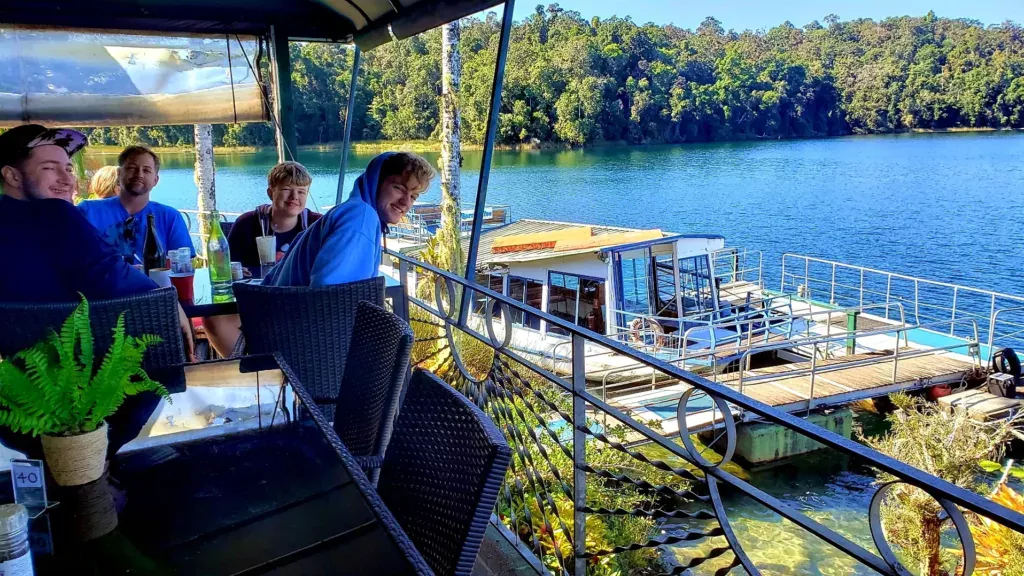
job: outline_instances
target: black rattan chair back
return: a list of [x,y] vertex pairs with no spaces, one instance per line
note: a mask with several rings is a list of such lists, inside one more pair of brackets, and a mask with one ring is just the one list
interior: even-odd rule
[[452,387],[428,372],[418,369],[413,374],[385,455],[378,486],[380,496],[432,568],[439,575],[467,575],[471,573],[510,460],[511,452],[504,438],[490,420],[471,402]]
[[[125,333],[136,337],[148,334],[159,335],[163,341],[148,348],[143,363],[143,368],[152,379],[161,383],[172,393],[184,390],[183,364],[186,360],[177,307],[177,294],[174,288],[164,288],[115,299],[89,301],[90,323],[93,329],[94,349],[97,362],[103,358],[112,343],[114,327],[120,314],[125,313]],[[50,330],[58,330],[79,303],[50,303],[44,304],[0,303],[0,357],[6,357],[31,346],[46,337]]]
[[378,277],[363,281],[322,287],[274,287],[236,283],[233,288],[241,320],[247,354],[280,354],[294,370],[329,420],[334,420],[334,405],[337,399],[343,378],[358,302],[365,301],[382,306],[384,298],[384,278]]
[[399,399],[405,384],[413,341],[412,329],[403,320],[379,306],[361,301],[357,309],[351,344],[338,397],[333,427],[350,452],[357,457],[370,479],[375,483],[399,406]]

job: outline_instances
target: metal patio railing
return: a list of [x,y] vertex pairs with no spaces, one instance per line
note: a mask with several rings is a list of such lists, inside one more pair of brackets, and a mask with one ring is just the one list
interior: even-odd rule
[[[418,338],[413,350],[413,364],[435,371],[475,401],[497,424],[513,449],[513,462],[500,494],[495,521],[507,528],[521,552],[534,554],[551,574],[598,574],[607,565],[631,567],[656,555],[655,548],[673,544],[677,564],[666,573],[725,573],[738,566],[750,574],[761,573],[739,540],[721,491],[725,490],[756,502],[785,519],[842,557],[842,573],[873,571],[888,575],[907,574],[889,543],[880,519],[893,485],[904,484],[924,491],[941,505],[960,544],[963,573],[970,576],[977,556],[968,519],[981,517],[1024,534],[1024,516],[853,441],[618,342],[535,309],[462,278],[403,255],[387,251],[397,263],[401,292],[391,293],[395,311],[411,321]],[[738,442],[734,407],[820,444],[823,448],[893,476],[895,481],[879,485],[869,505],[865,504],[860,521],[870,528],[871,538],[855,536],[829,518],[812,519],[802,505],[772,495],[735,474],[731,463]],[[587,390],[588,349],[596,346],[690,386],[676,405],[681,432],[678,442]],[[499,319],[510,318],[511,309],[524,310],[565,331],[571,342],[571,375],[564,378],[538,365],[533,357],[510,350],[511,332]],[[723,428],[698,445],[685,427],[689,403],[696,401],[712,404],[723,416]],[[487,299],[481,315],[473,317],[466,308],[479,297]],[[630,526],[630,530],[611,531],[608,526]]]
[[[914,324],[945,322],[967,317],[975,319],[981,327],[989,327],[986,360],[996,349],[1007,346],[1024,348],[1024,297],[950,283],[942,282],[802,255],[787,253],[782,256],[781,292],[803,293],[810,299],[837,305],[848,305],[897,301],[903,303]],[[948,335],[956,336],[956,324],[950,324]]]

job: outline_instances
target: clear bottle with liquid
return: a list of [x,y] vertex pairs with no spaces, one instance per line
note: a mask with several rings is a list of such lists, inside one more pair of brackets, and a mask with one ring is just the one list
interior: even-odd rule
[[219,212],[213,210],[210,214],[210,233],[205,245],[205,256],[209,270],[211,284],[216,289],[230,289],[232,278],[230,266],[231,261],[228,241],[220,225],[220,217]]

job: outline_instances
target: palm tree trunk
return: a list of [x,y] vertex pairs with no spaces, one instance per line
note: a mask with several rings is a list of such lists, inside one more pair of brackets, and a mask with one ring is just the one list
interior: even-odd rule
[[459,100],[462,67],[459,45],[461,33],[459,20],[442,26],[441,152],[439,162],[442,197],[441,208],[441,224],[437,236],[439,266],[455,274],[462,274],[465,263],[461,242],[461,128]]
[[940,556],[941,542],[941,521],[938,516],[929,514],[922,519],[922,537],[924,542],[927,547],[927,555],[922,561],[921,569],[919,573],[923,576],[939,576],[941,568]]
[[200,228],[200,234],[205,238],[209,233],[209,218],[203,214],[216,209],[215,176],[215,169],[213,149],[212,128],[211,124],[195,124],[194,129],[194,138],[196,158],[194,175],[198,193],[197,203],[200,214],[199,220]]

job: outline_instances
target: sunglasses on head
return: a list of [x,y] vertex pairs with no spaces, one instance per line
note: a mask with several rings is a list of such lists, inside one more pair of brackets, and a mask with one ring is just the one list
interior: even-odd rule
[[135,239],[135,217],[134,215],[127,218],[122,225],[124,239],[132,243]]

